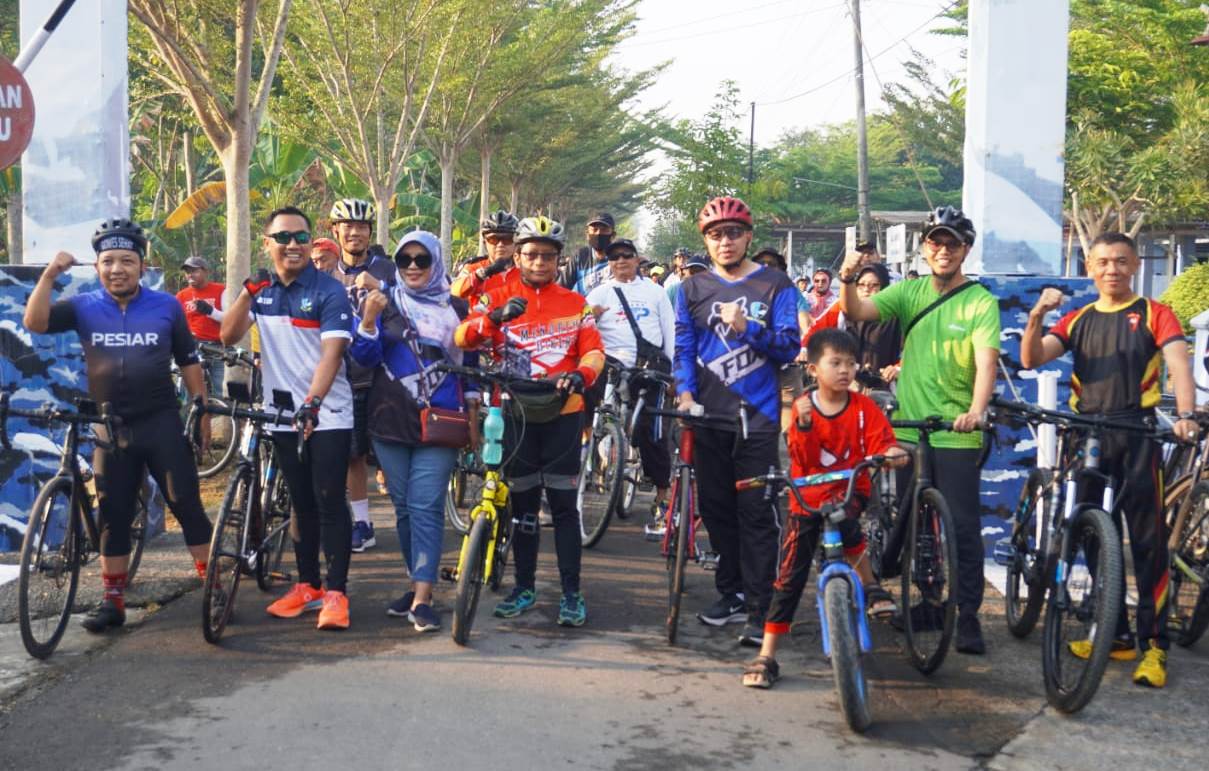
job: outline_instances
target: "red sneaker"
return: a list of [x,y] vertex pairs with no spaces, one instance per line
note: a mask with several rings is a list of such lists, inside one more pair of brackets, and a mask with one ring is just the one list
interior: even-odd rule
[[319,614],[317,628],[323,630],[340,630],[349,628],[349,605],[347,597],[343,592],[335,591],[328,591],[323,595],[322,608]]

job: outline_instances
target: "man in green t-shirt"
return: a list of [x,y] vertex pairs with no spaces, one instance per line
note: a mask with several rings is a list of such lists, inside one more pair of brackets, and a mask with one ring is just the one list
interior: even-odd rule
[[[974,226],[959,210],[945,206],[931,213],[925,228],[923,252],[932,272],[928,277],[899,282],[864,300],[854,287],[862,256],[858,251],[847,255],[839,274],[844,287],[840,296],[846,316],[856,321],[899,321],[905,334],[897,395],[900,407],[895,417],[914,421],[937,415],[954,423],[955,432],[930,435],[935,461],[932,479],[945,498],[955,520],[958,557],[958,616],[956,651],[978,655],[986,652],[977,615],[984,591],[984,554],[981,536],[980,476],[981,434],[974,432],[993,394],[1000,343],[1000,320],[997,300],[990,292],[962,274],[962,265],[976,237]],[[916,431],[897,429],[898,439],[914,443],[918,439]],[[949,299],[920,315],[946,294]]]

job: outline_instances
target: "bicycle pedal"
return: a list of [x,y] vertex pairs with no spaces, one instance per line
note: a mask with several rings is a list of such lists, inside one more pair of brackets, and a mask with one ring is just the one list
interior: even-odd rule
[[454,568],[445,567],[440,569],[440,576],[442,580],[456,583],[457,580],[456,569]]

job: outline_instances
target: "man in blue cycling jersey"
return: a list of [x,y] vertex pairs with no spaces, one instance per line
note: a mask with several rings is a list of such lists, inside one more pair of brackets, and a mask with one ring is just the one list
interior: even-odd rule
[[140,286],[147,240],[142,228],[125,218],[103,222],[92,238],[101,289],[50,303],[56,279],[76,263],[73,256],[62,251],[47,265],[27,302],[23,324],[33,333],[77,332],[84,351],[90,396],[99,404],[109,403],[121,422],[112,438],[98,426],[97,435],[106,440],[107,447],[95,446],[93,457],[101,530],[101,570],[105,596],[101,604],[88,613],[81,625],[94,634],[125,624],[124,593],[131,549],[131,526],[136,515],[138,493],[149,470],[179,523],[199,576],[204,578],[212,528],[201,503],[196,464],[183,430],[170,364],[176,362],[191,397],[206,397],[196,344],[179,301],[170,294]]
[[748,430],[745,438],[737,426],[696,428],[694,460],[700,513],[719,560],[715,580],[720,599],[697,616],[704,623],[715,626],[746,620],[740,643],[759,647],[776,569],[780,530],[776,516],[759,491],[735,492],[735,480],[764,473],[777,464],[780,420],[779,366],[794,360],[800,348],[796,290],[785,273],[760,266],[746,256],[752,239],[752,213],[743,200],[723,196],[710,201],[701,211],[698,223],[712,262],[712,269],[685,279],[678,290],[676,308],[675,384],[681,411],[700,403],[707,413],[728,416],[746,415]]

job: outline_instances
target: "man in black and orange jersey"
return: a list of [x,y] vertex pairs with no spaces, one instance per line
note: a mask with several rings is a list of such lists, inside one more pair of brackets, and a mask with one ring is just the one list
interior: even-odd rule
[[514,255],[516,250],[514,241],[518,220],[511,212],[501,209],[486,217],[481,223],[480,230],[487,253],[464,262],[451,284],[451,293],[474,306],[482,295],[502,286],[514,278],[516,274]]
[[[1021,341],[1022,364],[1033,369],[1071,351],[1074,358],[1070,406],[1079,413],[1108,415],[1115,421],[1141,420],[1152,414],[1160,399],[1160,371],[1164,362],[1173,383],[1180,417],[1173,428],[1180,439],[1195,440],[1198,424],[1193,420],[1194,388],[1187,346],[1181,325],[1169,307],[1134,293],[1131,281],[1140,264],[1134,241],[1125,234],[1110,232],[1096,238],[1087,256],[1086,267],[1100,294],[1095,302],[1066,314],[1043,337],[1041,324],[1046,314],[1063,304],[1061,291],[1047,287],[1031,312]],[[1103,438],[1101,468],[1117,480],[1121,506],[1128,526],[1138,593],[1137,616],[1137,644],[1130,632],[1123,594],[1112,659],[1135,660],[1139,646],[1144,657],[1134,674],[1134,683],[1162,688],[1166,681],[1166,666],[1169,571],[1168,534],[1164,518],[1160,447],[1157,442],[1131,433],[1109,432]],[[1086,658],[1092,649],[1089,640],[1071,643],[1071,653]]]
[[526,392],[518,387],[515,402],[523,412],[524,422],[507,420],[505,434],[506,455],[513,459],[506,472],[511,484],[514,515],[518,522],[513,542],[516,586],[510,595],[495,607],[495,616],[515,617],[535,606],[535,577],[539,540],[538,515],[543,487],[551,509],[562,592],[558,624],[578,627],[586,621],[586,608],[580,587],[581,533],[577,500],[584,390],[598,378],[604,365],[603,345],[584,297],[556,283],[558,261],[565,241],[561,224],[540,216],[522,220],[516,233],[518,279],[483,295],[470,316],[456,329],[455,342],[466,349],[488,346],[507,371],[527,377],[551,380],[557,385],[554,391]]

